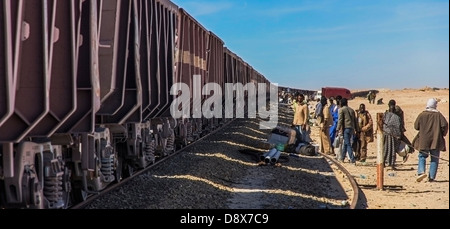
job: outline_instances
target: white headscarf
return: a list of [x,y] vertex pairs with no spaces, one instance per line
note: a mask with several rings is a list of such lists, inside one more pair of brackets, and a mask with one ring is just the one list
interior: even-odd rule
[[426,110],[429,111],[438,112],[437,107],[437,103],[438,103],[436,99],[433,98],[428,100]]

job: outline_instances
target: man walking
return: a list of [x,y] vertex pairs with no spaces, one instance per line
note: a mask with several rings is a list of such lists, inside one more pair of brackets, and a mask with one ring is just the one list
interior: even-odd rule
[[414,128],[419,131],[417,137],[413,141],[414,148],[419,150],[418,176],[415,181],[419,182],[428,176],[425,172],[426,168],[426,159],[431,155],[431,160],[429,169],[428,180],[430,182],[434,181],[436,177],[439,164],[440,151],[446,151],[445,137],[448,132],[448,122],[442,114],[437,109],[437,103],[436,99],[428,99],[426,110],[419,114],[414,124]]
[[400,142],[401,140],[404,144],[408,145],[410,150],[403,156],[403,163],[404,163],[408,160],[409,154],[413,153],[414,151],[412,144],[405,134],[406,130],[405,125],[404,113],[402,109],[399,105],[397,105],[395,99],[394,101],[393,99],[389,101],[388,105],[394,107],[394,113],[400,117],[400,127],[401,133]]

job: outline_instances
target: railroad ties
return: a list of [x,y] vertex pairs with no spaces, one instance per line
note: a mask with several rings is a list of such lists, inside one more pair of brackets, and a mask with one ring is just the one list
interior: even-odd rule
[[[273,145],[265,143],[271,131],[259,129],[259,119],[236,119],[227,126],[220,130],[197,141],[174,156],[164,161],[162,166],[152,167],[122,186],[94,200],[84,207],[90,209],[345,209],[354,208],[357,191],[350,180],[343,182],[341,177],[344,172],[335,172],[330,163],[331,159],[324,155],[308,156],[296,155],[295,157],[286,152],[281,152],[276,163],[263,163],[261,156],[271,151]],[[291,122],[292,112],[290,108],[280,105],[279,125],[286,125]]]

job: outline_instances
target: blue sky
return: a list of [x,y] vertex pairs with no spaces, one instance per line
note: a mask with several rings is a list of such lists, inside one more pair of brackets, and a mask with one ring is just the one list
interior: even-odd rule
[[311,90],[319,89],[323,86],[335,86],[346,87],[352,90],[361,89],[378,89],[385,88],[394,89],[432,87],[449,88],[449,0],[313,0],[309,1],[291,0],[172,0],[175,4],[184,9],[195,18],[207,29],[219,36],[229,48],[271,81],[280,85]]

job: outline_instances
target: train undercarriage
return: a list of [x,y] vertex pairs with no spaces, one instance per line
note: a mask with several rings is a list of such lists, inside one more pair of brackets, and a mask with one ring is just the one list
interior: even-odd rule
[[202,129],[213,129],[218,127],[217,125],[204,128],[201,119],[185,119],[177,121],[171,118],[158,118],[145,123],[136,123],[124,125],[113,125],[98,127],[94,134],[55,135],[47,139],[28,139],[19,143],[2,144],[0,151],[0,186],[5,192],[0,193],[0,208],[56,209],[63,209],[68,208],[87,199],[90,195],[99,193],[111,184],[131,176],[136,172],[153,164],[159,159],[167,156],[197,140],[204,134]]

